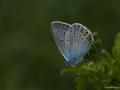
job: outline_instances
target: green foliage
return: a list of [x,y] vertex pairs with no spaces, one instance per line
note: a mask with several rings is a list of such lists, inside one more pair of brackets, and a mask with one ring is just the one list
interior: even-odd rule
[[70,67],[66,68],[60,72],[63,73],[61,74],[68,72],[74,73],[75,74],[76,82],[76,86],[77,90],[103,90],[107,89],[104,87],[119,87],[120,89],[120,33],[117,34],[115,39],[113,48],[112,49],[112,54],[107,52],[107,51],[102,48],[101,40],[99,39],[97,34],[95,32],[94,37],[94,43],[91,48],[88,54],[88,56],[87,54],[83,63],[75,67]]
[[118,60],[120,60],[120,33],[118,33],[115,38],[114,45],[112,51],[113,57],[117,59]]

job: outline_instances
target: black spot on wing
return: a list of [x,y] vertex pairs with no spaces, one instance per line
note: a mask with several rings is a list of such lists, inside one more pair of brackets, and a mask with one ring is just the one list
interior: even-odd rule
[[62,42],[65,40],[60,40]]
[[78,36],[81,37],[81,35]]

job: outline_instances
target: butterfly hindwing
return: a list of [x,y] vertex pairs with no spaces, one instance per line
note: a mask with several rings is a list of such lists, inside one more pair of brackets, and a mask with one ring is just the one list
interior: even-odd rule
[[69,63],[70,65],[74,65],[78,63],[78,62],[82,60],[82,59],[86,54],[88,52],[90,45],[91,47],[92,41],[91,43],[88,39],[90,33],[91,35],[91,33],[87,28],[82,25],[78,23],[74,23],[69,31],[68,31],[65,40],[66,38],[66,45],[67,51],[69,54]]
[[76,37],[75,32],[76,34],[76,29],[75,31],[72,25],[70,29],[67,33],[65,39],[66,51],[68,54],[69,61],[68,62],[69,64],[74,63],[74,59],[77,57],[75,57],[76,55],[76,49],[74,45],[75,45]]
[[[78,37],[82,40],[80,41],[79,39],[76,41],[78,46],[75,48],[79,48],[77,50],[79,57],[83,58],[85,56],[89,49],[93,41],[93,40],[92,36],[89,35],[93,35],[92,34],[89,29],[88,30],[85,26],[81,25],[81,29],[78,31],[82,33],[82,35],[81,37]],[[91,42],[90,40],[91,38]],[[84,32],[82,32],[82,31],[83,31]]]

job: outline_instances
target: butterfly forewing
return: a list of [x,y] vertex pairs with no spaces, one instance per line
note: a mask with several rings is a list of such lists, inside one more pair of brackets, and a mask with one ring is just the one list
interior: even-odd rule
[[57,21],[55,21],[51,23],[52,32],[53,32],[54,39],[60,51],[66,60],[68,60],[68,55],[66,51],[65,41],[65,37],[68,30],[70,29],[71,25],[69,24]]

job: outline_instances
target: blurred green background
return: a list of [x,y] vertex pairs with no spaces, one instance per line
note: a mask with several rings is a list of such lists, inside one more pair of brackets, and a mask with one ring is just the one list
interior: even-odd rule
[[0,90],[75,90],[75,86],[74,75],[68,74],[61,75],[60,72],[64,67],[64,59],[58,50],[52,36],[50,24],[52,20],[53,21],[57,20],[70,23],[78,22],[86,26],[94,32],[98,32],[102,39],[104,48],[111,52],[111,45],[112,47],[114,37],[117,32],[120,31],[120,0],[0,0]]

